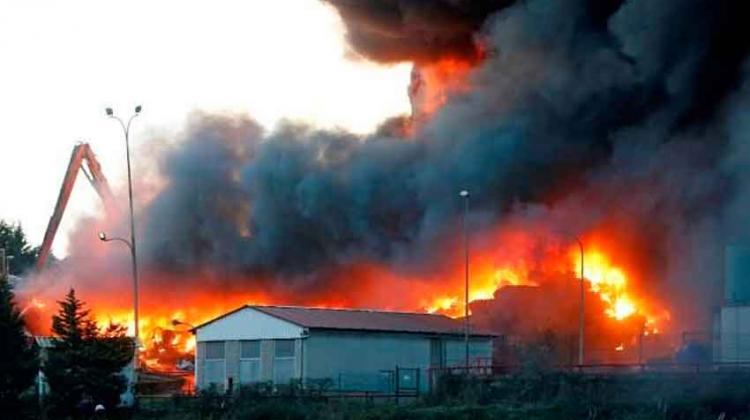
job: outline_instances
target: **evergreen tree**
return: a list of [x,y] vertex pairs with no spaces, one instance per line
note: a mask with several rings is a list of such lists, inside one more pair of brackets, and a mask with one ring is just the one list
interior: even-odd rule
[[19,275],[34,265],[37,259],[39,249],[30,247],[25,234],[20,224],[10,224],[0,219],[0,248],[6,249],[6,254],[13,258],[10,264],[10,274]]
[[24,321],[14,302],[14,297],[7,279],[0,277],[0,413],[9,418],[19,418],[23,417],[25,406],[22,394],[31,390],[38,372],[38,350],[31,338],[26,336]]
[[81,408],[81,403],[88,400],[92,404],[103,404],[107,407],[117,406],[121,394],[126,390],[127,380],[121,373],[124,367],[130,363],[134,350],[133,340],[125,335],[124,327],[112,324],[104,331],[100,331],[82,301],[77,298],[72,288],[64,300],[59,302],[60,310],[53,318],[54,346],[50,349],[44,371],[51,389],[50,402],[53,413],[60,415],[75,415]]

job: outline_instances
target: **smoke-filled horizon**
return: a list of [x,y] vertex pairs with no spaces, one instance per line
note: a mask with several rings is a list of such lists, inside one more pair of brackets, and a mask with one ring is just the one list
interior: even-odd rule
[[[495,242],[494,232],[524,230],[541,234],[594,236],[620,250],[619,262],[637,272],[641,289],[659,299],[670,299],[676,317],[705,320],[710,306],[719,297],[722,246],[747,240],[748,150],[750,87],[747,80],[747,59],[750,46],[749,4],[741,1],[677,0],[671,2],[567,0],[490,1],[410,0],[357,1],[327,0],[343,15],[352,49],[363,57],[381,62],[412,61],[424,66],[447,56],[475,60],[478,49],[483,53],[465,79],[468,88],[449,97],[440,109],[407,136],[396,129],[407,117],[387,121],[378,132],[362,136],[340,131],[327,131],[289,122],[267,133],[249,116],[196,114],[177,140],[153,148],[160,186],[138,212],[140,252],[145,269],[176,273],[211,272],[237,283],[262,278],[307,290],[325,288],[333,273],[361,263],[381,265],[396,273],[433,277],[446,273],[460,259],[461,189],[471,191],[470,224],[475,249],[513,255],[512,244]],[[92,238],[82,234],[72,240],[71,261],[89,261]],[[706,305],[683,306],[697,298]],[[189,274],[180,281],[190,285]]]

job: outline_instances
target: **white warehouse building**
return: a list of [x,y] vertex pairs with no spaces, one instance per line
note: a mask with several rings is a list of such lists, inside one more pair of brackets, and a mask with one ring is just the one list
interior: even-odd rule
[[[442,315],[431,314],[273,306],[245,306],[198,326],[193,330],[197,342],[195,360],[196,390],[204,390],[213,386],[221,391],[256,382],[272,382],[278,384],[287,384],[292,380],[300,380],[304,383],[313,380],[328,380],[334,388],[346,390],[391,392],[393,377],[398,368],[421,373],[406,376],[417,389],[427,389],[427,369],[465,365],[464,323]],[[474,330],[470,339],[470,362],[472,366],[491,364],[493,334]]]

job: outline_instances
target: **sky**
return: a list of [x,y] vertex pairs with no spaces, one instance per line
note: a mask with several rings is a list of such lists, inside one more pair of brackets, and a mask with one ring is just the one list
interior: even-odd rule
[[[104,109],[112,106],[117,114],[126,119],[136,105],[143,105],[143,113],[133,124],[131,140],[134,151],[156,137],[176,138],[192,112],[247,113],[271,130],[281,118],[305,121],[320,127],[341,127],[357,132],[368,132],[386,117],[409,112],[407,90],[411,65],[407,63],[386,67],[357,58],[345,44],[343,24],[333,9],[317,0],[235,1],[149,0],[106,1],[96,0],[1,0],[0,5],[0,215],[0,219],[21,223],[33,245],[40,244],[53,209],[72,149],[78,141],[90,143],[114,189],[126,182],[124,142],[119,124],[105,116]],[[59,257],[67,253],[66,234],[81,216],[101,211],[100,201],[84,177],[80,175],[53,250]],[[136,168],[139,156],[133,155]]]

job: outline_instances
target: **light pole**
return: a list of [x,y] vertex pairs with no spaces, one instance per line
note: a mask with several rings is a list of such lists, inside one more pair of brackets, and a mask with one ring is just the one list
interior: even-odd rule
[[582,242],[578,236],[573,237],[579,246],[580,256],[580,294],[579,317],[579,335],[578,358],[578,362],[579,366],[582,366],[584,362],[584,346],[585,342],[584,339],[585,327],[584,323],[585,317],[585,290],[584,261],[584,250]]
[[[138,289],[139,285],[138,276],[134,213],[131,165],[129,138],[130,126],[134,118],[138,116],[142,110],[142,106],[138,105],[126,123],[120,118],[114,114],[112,108],[106,108],[106,115],[118,121],[122,127],[125,139],[128,182],[129,212],[130,224],[130,242],[119,238],[112,238],[112,240],[120,240],[128,245],[131,253],[133,285],[134,325],[136,344],[136,350],[134,363],[137,370],[138,367],[138,346],[140,345],[139,334],[139,300]],[[106,235],[100,233],[100,240],[107,241]]]
[[[138,366],[138,348],[140,341],[139,337],[138,322],[138,308],[137,289],[137,285],[134,288],[135,295],[134,296],[134,335],[136,348],[134,362],[137,369]],[[105,232],[100,232],[98,235],[99,239],[104,242],[110,242],[114,241],[121,242],[127,246],[131,252],[131,256],[134,250],[134,247],[132,242],[124,238],[116,237],[108,237]],[[135,277],[133,281],[137,282],[137,277]]]
[[[139,359],[138,355],[140,342],[138,328],[138,313],[137,290],[137,287],[134,288],[135,293],[134,298],[134,339],[133,370],[131,378],[132,394],[135,403],[135,386],[138,378],[137,373],[139,366]],[[134,247],[132,243],[126,239],[118,237],[108,237],[105,232],[101,232],[97,235],[101,241],[106,242],[116,241],[124,243],[130,250],[132,255],[134,255]],[[134,277],[134,280],[137,286],[137,277]],[[135,264],[135,260],[133,260],[133,264]]]
[[465,292],[464,301],[465,305],[464,322],[465,356],[466,373],[469,373],[470,346],[469,343],[470,325],[469,314],[469,252],[468,227],[469,199],[470,195],[468,190],[461,190],[459,194],[463,199],[464,203],[463,227],[465,280]]

